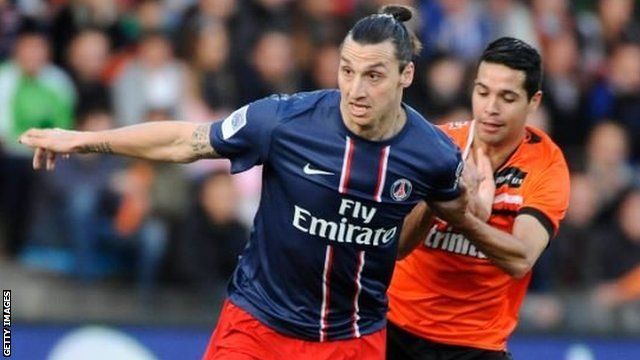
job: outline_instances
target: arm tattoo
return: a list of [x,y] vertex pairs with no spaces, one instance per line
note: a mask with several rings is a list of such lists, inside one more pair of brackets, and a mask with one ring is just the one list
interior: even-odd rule
[[191,144],[192,150],[196,156],[203,158],[211,158],[216,156],[215,152],[213,148],[210,143],[210,130],[211,124],[204,124],[198,126],[192,134],[191,140]]
[[83,153],[96,153],[113,154],[113,151],[109,142],[102,142],[100,143],[94,144],[90,144],[82,146],[78,149],[78,152]]

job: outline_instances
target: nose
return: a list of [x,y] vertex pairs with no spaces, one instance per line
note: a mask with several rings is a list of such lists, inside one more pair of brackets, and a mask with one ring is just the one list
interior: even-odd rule
[[485,113],[489,115],[494,115],[498,113],[499,112],[498,105],[498,100],[497,96],[489,96],[486,102],[484,109]]
[[365,83],[364,79],[360,76],[356,76],[353,80],[351,88],[351,94],[353,98],[360,98],[364,97],[366,93],[365,88]]

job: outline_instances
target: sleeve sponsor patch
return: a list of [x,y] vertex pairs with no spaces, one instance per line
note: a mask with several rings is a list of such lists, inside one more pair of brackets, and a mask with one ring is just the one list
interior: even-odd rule
[[246,117],[247,115],[248,105],[246,105],[241,108],[235,111],[224,120],[221,127],[223,138],[225,141],[234,135],[241,129],[246,125],[247,121]]

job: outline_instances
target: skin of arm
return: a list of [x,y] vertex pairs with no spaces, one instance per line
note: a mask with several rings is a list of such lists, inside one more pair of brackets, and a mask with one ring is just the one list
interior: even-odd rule
[[57,154],[83,153],[100,153],[115,154],[151,160],[181,163],[185,163],[204,158],[216,158],[220,157],[210,145],[209,136],[211,123],[197,123],[178,121],[151,122],[129,126],[111,130],[92,132],[84,132],[55,129],[32,129],[21,135],[19,142],[35,149],[33,163],[34,169],[40,169],[45,162],[47,170],[52,170],[55,166],[55,159]]
[[491,171],[490,163],[482,151],[479,149],[476,157],[479,163],[468,162],[465,171],[472,170],[462,180],[465,196],[447,202],[430,202],[424,209],[417,206],[405,219],[403,230],[400,237],[399,251],[398,255],[400,259],[405,256],[426,237],[432,217],[432,211],[464,235],[497,266],[514,278],[521,278],[526,275],[533,266],[549,242],[549,234],[540,222],[533,216],[524,214],[516,217],[511,234],[495,228],[487,224],[491,211],[495,189],[494,181]]
[[401,260],[414,250],[426,237],[434,219],[433,214],[426,202],[420,201],[405,218],[402,231],[400,235],[398,248],[397,259]]
[[514,278],[522,278],[529,272],[549,242],[549,234],[542,224],[533,216],[525,214],[520,215],[516,217],[511,234],[493,227],[469,212],[465,210],[463,215],[459,210],[458,199],[446,202],[435,202],[429,204],[435,213],[454,227],[454,229],[463,234],[497,266]]

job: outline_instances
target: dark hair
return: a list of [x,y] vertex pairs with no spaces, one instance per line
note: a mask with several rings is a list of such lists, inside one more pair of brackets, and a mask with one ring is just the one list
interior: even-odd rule
[[413,12],[411,8],[405,6],[393,5],[388,5],[380,8],[379,13],[368,16],[358,21],[349,32],[347,36],[357,43],[364,44],[378,44],[390,39],[395,47],[395,54],[400,63],[401,72],[407,64],[411,61],[414,55],[418,55],[421,49],[421,45],[416,35],[403,24],[412,18]]
[[19,38],[35,36],[48,40],[48,33],[45,25],[33,18],[25,17],[19,24],[17,31],[17,37]]
[[536,49],[521,40],[510,37],[502,37],[490,43],[484,51],[478,64],[486,62],[504,65],[512,69],[525,72],[525,80],[524,85],[528,98],[531,99],[534,94],[541,89],[542,83],[542,64],[540,55]]

